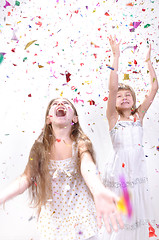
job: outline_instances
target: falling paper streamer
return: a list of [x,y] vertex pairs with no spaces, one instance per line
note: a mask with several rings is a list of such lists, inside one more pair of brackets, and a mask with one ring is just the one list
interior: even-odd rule
[[27,43],[24,49],[25,50],[36,41],[38,40],[32,40],[34,41],[29,41],[31,42]]
[[132,46],[128,46],[121,51],[122,53],[127,49],[133,48],[134,49],[136,47]]

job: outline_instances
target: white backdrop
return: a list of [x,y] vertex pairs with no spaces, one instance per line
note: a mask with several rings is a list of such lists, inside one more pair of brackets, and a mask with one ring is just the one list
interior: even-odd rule
[[[54,97],[63,96],[75,102],[82,128],[86,132],[93,142],[101,174],[111,154],[112,150],[108,130],[108,126],[105,114],[108,94],[108,82],[110,70],[106,65],[111,65],[111,53],[107,36],[116,34],[118,39],[122,39],[119,69],[119,78],[121,82],[127,83],[134,87],[137,94],[137,104],[139,105],[149,87],[149,75],[144,61],[148,43],[152,43],[152,62],[158,76],[159,70],[158,64],[159,58],[159,49],[158,45],[159,39],[159,21],[158,17],[159,5],[159,0],[141,0],[135,1],[117,0],[101,1],[91,0],[87,1],[77,0],[26,0],[22,1],[8,0],[0,0],[0,53],[5,57],[0,66],[0,175],[0,189],[2,189],[23,172],[28,159],[28,155],[33,142],[38,136],[44,124],[44,117],[48,102]],[[36,239],[34,210],[28,207],[28,192],[6,203],[5,210],[0,209],[0,240],[27,240]],[[159,191],[159,152],[157,148],[159,144],[159,93],[146,114],[144,122],[144,138],[143,145],[147,161],[151,195],[153,202],[152,210],[154,210],[157,223],[159,223],[158,207]],[[66,73],[71,73],[70,82],[66,82]],[[124,74],[129,74],[129,80],[124,80]],[[26,48],[27,42],[36,41]],[[92,99],[96,105],[90,105]]]

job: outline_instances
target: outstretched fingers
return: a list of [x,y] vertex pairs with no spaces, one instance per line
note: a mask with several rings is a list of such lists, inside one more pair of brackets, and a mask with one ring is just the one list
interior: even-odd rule
[[108,215],[104,215],[103,218],[106,229],[108,233],[111,233],[111,229],[109,220],[109,216]]

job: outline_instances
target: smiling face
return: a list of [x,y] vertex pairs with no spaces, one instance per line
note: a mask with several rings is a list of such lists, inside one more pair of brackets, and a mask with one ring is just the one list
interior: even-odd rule
[[76,115],[72,105],[67,99],[61,98],[57,98],[59,99],[55,99],[50,106],[50,108],[48,114],[48,121],[54,125],[58,125],[65,126],[69,124],[71,125],[74,121],[76,123],[78,121],[78,117]]
[[133,107],[134,103],[134,101],[130,90],[119,90],[117,94],[116,103],[117,110],[121,110],[120,111],[127,109],[131,109]]

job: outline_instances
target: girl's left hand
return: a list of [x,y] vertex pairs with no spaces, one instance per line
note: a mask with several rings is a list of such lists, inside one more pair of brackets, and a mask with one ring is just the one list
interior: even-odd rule
[[150,42],[148,51],[146,55],[146,61],[145,59],[146,62],[150,60],[151,56],[151,44]]
[[111,223],[114,230],[118,232],[118,228],[117,221],[122,229],[124,225],[120,214],[117,209],[117,201],[119,200],[117,196],[107,188],[103,188],[103,189],[94,195],[94,199],[97,213],[97,219],[98,227],[101,228],[102,222],[101,218],[102,219],[103,218],[107,231],[110,233],[111,231],[110,223]]

